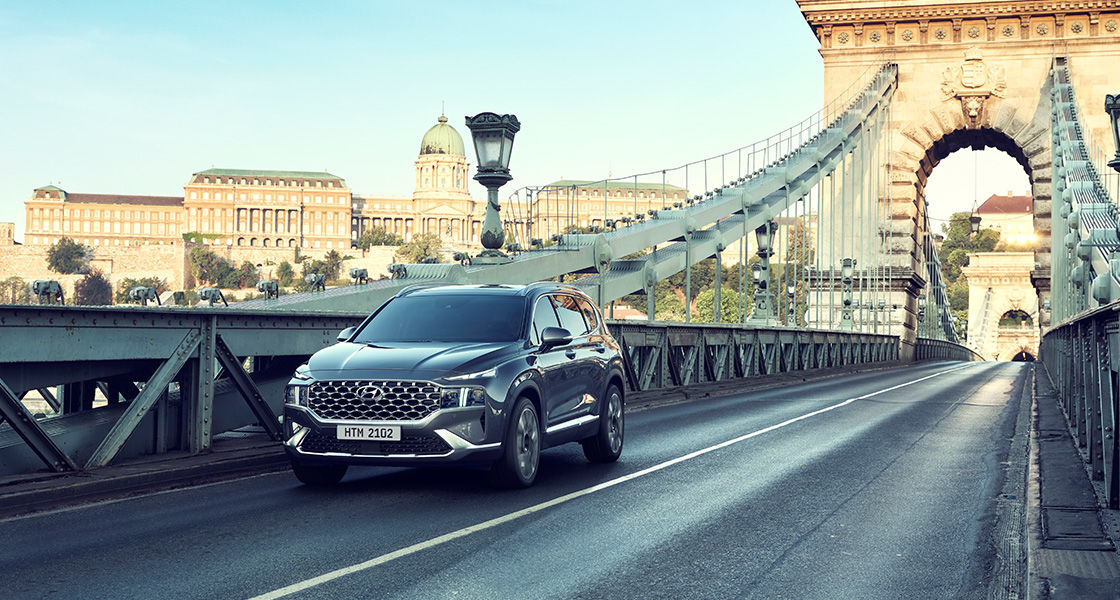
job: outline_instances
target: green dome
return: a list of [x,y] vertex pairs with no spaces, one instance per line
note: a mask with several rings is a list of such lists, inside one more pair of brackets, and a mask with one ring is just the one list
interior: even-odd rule
[[465,157],[464,145],[460,134],[451,126],[447,124],[447,117],[440,115],[438,124],[430,128],[423,137],[420,150],[420,155],[443,154]]

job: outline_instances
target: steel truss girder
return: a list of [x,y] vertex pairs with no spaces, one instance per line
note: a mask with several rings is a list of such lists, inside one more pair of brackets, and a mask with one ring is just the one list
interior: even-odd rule
[[623,348],[624,360],[633,376],[627,379],[631,391],[683,386],[801,370],[896,360],[898,356],[898,337],[884,335],[755,327],[739,325],[618,321],[611,320],[607,324]]
[[42,461],[51,469],[58,472],[79,470],[77,466],[70,456],[59,447],[43,429],[4,381],[0,381],[0,421],[6,421]]
[[230,378],[257,418],[260,424],[271,438],[277,441],[281,440],[281,430],[276,416],[265,401],[263,396],[255,383],[219,335],[215,340],[215,351],[217,360],[225,368],[225,372]]
[[107,465],[118,452],[143,418],[167,388],[170,383],[199,347],[203,337],[202,330],[192,330],[187,333],[168,359],[162,363],[140,393],[109,431],[84,465],[87,470]]

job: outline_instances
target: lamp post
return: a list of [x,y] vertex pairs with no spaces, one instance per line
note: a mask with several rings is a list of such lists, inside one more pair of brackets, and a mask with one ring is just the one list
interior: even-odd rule
[[768,221],[755,230],[758,249],[757,254],[759,262],[752,266],[752,273],[755,281],[754,308],[751,315],[747,320],[751,324],[774,325],[778,324],[774,309],[773,294],[769,288],[769,272],[770,264],[769,260],[772,253],[772,237],[777,228],[777,224],[772,221]]
[[499,213],[498,189],[512,179],[509,170],[509,164],[515,134],[519,131],[521,125],[514,114],[499,115],[491,112],[484,112],[471,117],[466,117],[466,125],[471,131],[478,162],[477,174],[473,178],[488,189],[488,199],[480,241],[485,249],[471,262],[478,264],[501,264],[513,260],[500,251],[506,238]]
[[786,293],[787,291],[787,325],[792,326],[796,326],[795,308],[796,284],[790,281],[787,285]]
[[922,325],[925,319],[926,299],[926,294],[923,292],[918,299],[918,309],[917,320],[919,324],[918,331],[918,335],[922,336]]
[[1116,153],[1114,157],[1107,165],[1120,172],[1120,93],[1113,95],[1106,95],[1105,104],[1105,109],[1110,118],[1114,137],[1114,144],[1116,148]]
[[841,275],[842,297],[841,319],[838,325],[838,329],[847,331],[851,331],[855,329],[855,324],[853,316],[854,309],[853,302],[853,284],[854,268],[857,263],[856,258],[843,258],[841,261]]

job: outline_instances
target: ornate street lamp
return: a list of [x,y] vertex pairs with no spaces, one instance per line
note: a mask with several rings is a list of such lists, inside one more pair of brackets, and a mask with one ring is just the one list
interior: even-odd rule
[[842,298],[841,318],[837,329],[850,331],[855,329],[854,314],[853,295],[854,268],[858,261],[854,258],[841,258],[841,276]]
[[480,241],[485,249],[473,260],[473,264],[499,264],[511,261],[501,250],[505,237],[499,213],[498,189],[512,178],[508,169],[515,135],[520,129],[520,124],[515,115],[484,112],[472,117],[466,117],[466,125],[471,131],[478,162],[478,169],[474,179],[488,189],[488,199]]
[[1116,151],[1115,157],[1107,165],[1120,172],[1120,93],[1113,95],[1106,95],[1105,104],[1105,109],[1109,116],[1111,121]]
[[981,217],[977,213],[973,212],[969,217],[970,229],[970,236],[978,233],[981,221]]
[[796,320],[794,312],[795,308],[796,284],[790,281],[787,285],[787,324],[791,326],[796,325]]
[[755,230],[758,248],[757,255],[760,261],[752,266],[752,272],[755,281],[754,308],[747,322],[766,325],[774,325],[778,324],[774,309],[773,294],[769,289],[769,281],[770,257],[773,253],[771,246],[773,235],[778,225],[772,221],[768,221]]

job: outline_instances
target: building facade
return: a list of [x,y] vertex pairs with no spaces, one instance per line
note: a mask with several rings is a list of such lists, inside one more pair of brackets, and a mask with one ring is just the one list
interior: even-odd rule
[[356,241],[366,230],[380,228],[409,240],[415,235],[437,234],[446,242],[457,245],[477,245],[485,212],[485,200],[474,200],[467,189],[470,177],[462,136],[447,122],[447,117],[441,115],[438,120],[423,136],[415,166],[414,191],[412,197],[354,196],[351,208],[351,239]]
[[199,233],[205,242],[235,246],[245,246],[340,249],[350,247],[350,220],[352,194],[342,178],[326,172],[211,169],[194,174],[186,186],[183,201],[185,232]]
[[980,206],[976,209],[976,213],[981,217],[980,227],[997,230],[1000,234],[1000,240],[1010,245],[1021,246],[1033,246],[1037,240],[1037,236],[1034,230],[1033,207],[1033,197],[1028,195],[1016,196],[1009,192],[1007,196],[992,195]]
[[10,222],[0,222],[0,246],[12,246],[16,244],[14,237],[15,231],[15,224]]
[[172,196],[141,196],[102,194],[71,193],[52,185],[35,189],[25,204],[26,216],[25,243],[29,245],[47,245],[55,243],[63,236],[89,246],[125,246],[172,243],[181,239],[183,218],[183,198]]

